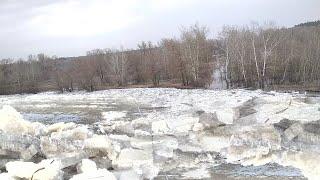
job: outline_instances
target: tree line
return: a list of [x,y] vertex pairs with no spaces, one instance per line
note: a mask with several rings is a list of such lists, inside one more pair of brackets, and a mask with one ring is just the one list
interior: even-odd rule
[[228,87],[247,87],[264,88],[274,85],[299,85],[304,86],[311,85],[320,86],[320,27],[309,27],[281,28],[277,28],[270,24],[262,27],[254,24],[252,26],[239,28],[235,27],[225,27],[222,32],[221,40],[223,53],[220,59],[224,62],[225,78]]
[[302,23],[295,25],[295,27],[311,26],[320,26],[320,20],[316,20],[318,21],[313,21]]
[[306,86],[311,85],[319,87],[320,83],[320,26],[305,26],[289,28],[281,28],[269,23],[264,25],[252,24],[248,26],[225,26],[218,37],[212,38],[207,27],[196,24],[189,27],[181,28],[180,37],[163,39],[156,44],[143,41],[138,44],[136,49],[126,49],[122,46],[118,49],[96,49],[87,52],[86,56],[67,58],[50,57],[43,54],[29,56],[27,60],[3,59],[0,64],[0,94],[25,93],[35,93],[41,91],[54,90],[65,91],[82,90],[93,91],[113,87],[127,87],[136,85],[163,86],[195,87],[206,88],[215,83],[213,73],[218,72],[220,80],[225,83],[225,88],[269,88],[276,85],[295,85]]

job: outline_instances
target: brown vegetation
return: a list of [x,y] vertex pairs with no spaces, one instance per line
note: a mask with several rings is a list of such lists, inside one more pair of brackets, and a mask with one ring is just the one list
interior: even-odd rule
[[260,26],[254,24],[250,26],[242,27],[224,27],[218,38],[214,39],[208,38],[208,27],[196,25],[186,28],[182,28],[180,39],[162,39],[157,45],[150,42],[140,42],[136,50],[118,49],[98,49],[87,52],[86,56],[71,58],[65,58],[49,57],[43,54],[35,56],[29,56],[28,60],[20,60],[16,61],[8,59],[2,60],[0,66],[0,94],[25,93],[33,93],[46,90],[73,91],[74,89],[92,91],[109,87],[125,87],[132,86],[136,87],[147,86],[151,84],[155,87],[209,87],[212,83],[212,75],[214,70],[219,69],[222,80],[226,82],[227,88],[249,87],[266,89],[282,86],[305,86],[320,87],[320,27],[306,27],[302,26],[291,28],[279,28],[271,24]]

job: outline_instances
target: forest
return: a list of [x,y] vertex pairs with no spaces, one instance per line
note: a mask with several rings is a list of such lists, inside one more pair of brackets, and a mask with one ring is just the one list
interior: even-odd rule
[[295,87],[319,89],[320,85],[320,28],[319,23],[305,23],[289,28],[279,27],[270,22],[260,25],[255,23],[245,26],[225,26],[217,36],[212,37],[208,27],[197,24],[187,27],[180,28],[180,37],[166,38],[156,43],[142,41],[138,44],[136,49],[127,49],[123,47],[116,49],[97,49],[88,51],[85,56],[64,58],[44,55],[46,54],[31,55],[26,59],[2,59],[0,65],[0,94],[31,93],[52,90],[57,90],[61,92],[79,90],[92,91],[111,88],[140,87],[138,86],[157,87],[202,88],[209,88],[212,84],[216,83],[213,79],[214,72],[218,72],[221,82],[225,82],[225,88],[238,88],[271,89],[278,87]]

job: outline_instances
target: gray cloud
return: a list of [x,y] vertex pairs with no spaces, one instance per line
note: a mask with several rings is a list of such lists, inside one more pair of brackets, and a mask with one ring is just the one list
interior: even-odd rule
[[233,25],[239,25],[248,24],[252,21],[262,22],[272,20],[281,26],[291,26],[298,23],[306,21],[320,19],[320,0],[241,0],[130,0],[37,0],[30,0],[26,1],[16,0],[2,0],[0,3],[0,21],[1,25],[0,34],[0,58],[13,57],[25,57],[29,54],[34,54],[42,52],[52,55],[65,56],[71,56],[82,55],[88,50],[95,48],[116,47],[122,46],[130,48],[134,48],[137,42],[144,40],[149,40],[156,42],[165,37],[179,36],[179,27],[182,25],[189,25],[196,22],[207,25],[215,34],[224,24]]

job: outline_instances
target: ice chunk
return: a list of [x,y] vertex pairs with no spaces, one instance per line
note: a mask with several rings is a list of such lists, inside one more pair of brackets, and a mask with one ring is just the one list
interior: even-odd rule
[[117,154],[114,150],[113,147],[112,142],[107,136],[101,135],[94,135],[93,137],[85,140],[84,143],[84,148],[86,151],[87,152],[93,154],[97,154],[97,153],[103,156],[106,156],[112,160],[116,158]]
[[61,162],[56,160],[50,159],[46,160],[44,160],[37,164],[36,164],[32,162],[26,162],[18,161],[10,162],[6,164],[6,169],[11,177],[24,178],[28,179],[41,180],[57,180],[62,179],[62,174],[64,173],[60,170],[61,168]]
[[267,124],[277,123],[284,119],[287,119],[296,121],[307,122],[319,120],[320,114],[320,110],[319,112],[320,105],[318,104],[307,104],[290,99],[288,100],[283,101],[277,100],[279,101],[265,102],[257,105],[255,108],[257,111],[254,116],[255,116],[257,122],[260,123],[269,123]]
[[88,156],[86,153],[79,151],[81,152],[78,151],[71,153],[63,153],[63,155],[59,155],[58,157],[61,162],[62,166],[62,168],[64,168],[68,167],[73,166],[81,162],[83,158],[84,159],[89,157]]
[[273,126],[249,126],[248,129],[244,128],[233,134],[230,140],[230,145],[227,150],[226,154],[228,161],[235,162],[240,161],[247,158],[252,158],[267,155],[273,151],[280,150],[281,146],[281,139],[280,135]]
[[209,179],[211,177],[210,173],[206,168],[202,167],[203,168],[196,169],[183,173],[182,176],[188,179]]
[[290,141],[299,135],[303,133],[304,129],[303,130],[303,125],[299,123],[296,123],[292,124],[289,128],[284,131],[284,136],[286,139],[286,140]]
[[189,131],[192,130],[193,125],[199,121],[199,118],[193,117],[184,116],[180,116],[175,119],[171,119],[156,121],[152,123],[152,129],[153,133],[158,134],[173,134],[177,133],[182,134],[180,133],[185,134]]
[[127,149],[122,149],[120,153],[118,158],[112,163],[115,165],[119,168],[122,169],[130,168],[134,166],[139,166],[143,164],[152,164],[153,162],[152,151],[133,149],[129,148]]
[[238,109],[238,107],[230,108],[226,108],[228,107],[221,109],[220,109],[216,111],[217,119],[221,122],[227,124],[234,124],[232,123],[240,117],[239,107]]
[[178,119],[172,120],[168,120],[167,123],[168,126],[171,131],[171,132],[176,133],[185,133],[191,130],[194,124],[198,122],[199,120],[199,118],[191,117],[179,117]]
[[318,180],[320,176],[320,168],[319,164],[320,160],[320,154],[315,152],[309,151],[307,152],[286,152],[282,155],[282,159],[278,163],[284,166],[292,166],[300,169],[305,177],[306,177],[310,180]]
[[130,142],[130,144],[133,148],[140,149],[152,149],[153,145],[153,143],[151,139],[150,140],[142,139],[132,138]]
[[57,160],[47,159],[42,161],[37,165],[39,165],[44,169],[38,170],[39,171],[33,173],[33,180],[62,180],[63,178],[63,171],[61,171],[62,167],[61,161],[59,160]]
[[31,178],[36,171],[42,168],[41,166],[36,164],[32,162],[25,162],[19,161],[15,161],[13,162],[8,162],[6,165],[6,169],[10,175],[10,176],[20,178],[32,179]]
[[124,122],[122,123],[115,123],[113,126],[113,128],[114,132],[122,134],[126,134],[130,136],[133,136],[134,134],[134,129],[131,124],[130,122]]
[[200,143],[203,150],[206,151],[211,152],[211,151],[215,152],[219,152],[224,148],[226,148],[230,146],[230,137],[224,136],[213,136],[205,135],[201,137],[200,138]]
[[109,111],[107,112],[102,112],[102,116],[105,120],[110,121],[117,119],[118,119],[122,118],[126,116],[126,112],[113,111]]
[[203,124],[204,128],[214,128],[220,126],[225,124],[219,121],[216,113],[202,113],[199,118],[199,123]]
[[140,118],[132,120],[131,125],[132,123],[132,126],[136,129],[141,128],[145,128],[145,127],[149,128],[151,124],[148,118]]
[[104,169],[103,168],[107,169],[112,168],[112,162],[108,157],[104,157],[96,156],[98,157],[91,158],[89,159],[95,162],[97,167],[98,168]]
[[320,167],[319,165],[320,157],[318,152],[308,151],[303,152],[305,151],[296,152],[292,151],[288,150],[290,151],[285,151],[281,153],[272,154],[265,156],[256,157],[252,159],[247,160],[242,163],[242,165],[246,165],[244,166],[251,165],[257,166],[264,165],[270,163],[275,163],[279,164],[283,166],[291,166],[300,169],[302,174],[310,180],[318,180],[320,176]]
[[179,144],[179,145],[178,149],[182,151],[183,152],[192,152],[192,153],[194,152],[199,153],[203,152],[203,150],[200,146],[199,148],[199,145],[187,144]]
[[136,171],[141,172],[140,174],[141,174],[144,179],[153,179],[157,176],[159,172],[159,168],[153,164],[142,164],[142,166],[141,164],[139,168],[135,167]]
[[258,112],[252,115],[257,123],[261,123],[263,124],[265,123],[270,124],[277,123],[284,119],[284,118],[279,115],[286,110],[290,105],[290,101],[286,102],[286,101],[282,102],[276,102],[268,103],[258,104],[255,108],[257,111]]
[[177,139],[172,137],[167,136],[169,137],[158,137],[155,139],[154,140],[153,145],[153,149],[155,153],[156,156],[158,156],[166,158],[173,158],[174,156],[174,150],[176,150],[177,149],[179,145]]
[[137,129],[137,130],[134,131],[135,137],[150,137],[151,136],[151,132],[150,134],[149,132]]
[[194,131],[203,131],[204,129],[204,125],[201,123],[195,123],[192,129]]
[[47,134],[48,132],[47,128],[44,124],[37,122],[33,122],[32,124],[34,131],[34,135],[39,136],[43,136]]
[[316,121],[320,119],[320,113],[319,108],[320,110],[320,104],[313,104],[315,105],[307,104],[303,103],[293,102],[286,111],[285,111],[280,114],[279,115],[284,118],[291,120],[299,121],[303,122],[307,122]]
[[2,158],[17,159],[21,158],[27,160],[31,159],[36,153],[40,151],[39,143],[40,145],[39,139],[34,137],[30,135],[14,135],[10,134],[0,133],[0,147]]
[[37,154],[39,150],[39,147],[35,146],[37,145],[31,144],[27,149],[21,152],[21,158],[25,160],[30,160],[33,156]]
[[51,125],[47,127],[48,133],[57,132],[63,131],[64,130],[71,129],[76,127],[76,124],[71,122],[72,123],[68,123],[61,122],[57,123]]
[[78,173],[92,172],[97,171],[97,167],[95,162],[91,160],[87,159],[83,159],[81,163],[77,168]]
[[134,170],[126,170],[128,171],[124,171],[120,172],[120,174],[118,180],[129,180],[127,179],[134,180],[142,180],[141,176],[137,174]]
[[35,134],[32,124],[28,121],[25,121],[20,113],[16,111],[13,107],[6,105],[2,107],[2,108],[0,111],[0,130],[1,130],[6,133],[15,134]]
[[51,138],[56,139],[61,139],[78,140],[84,140],[91,136],[91,134],[87,127],[87,126],[82,125],[77,127],[76,127],[72,129],[65,129],[65,127],[61,130],[54,132],[51,133]]
[[8,173],[1,173],[0,175],[0,179],[3,180],[16,180],[12,177],[10,177],[12,176]]
[[70,180],[89,180],[87,179],[94,180],[117,180],[114,174],[105,169],[98,169],[98,170],[86,172],[79,174],[73,176]]
[[153,133],[158,134],[167,134],[169,132],[169,128],[165,120],[162,120],[158,121],[152,122],[152,129]]
[[44,136],[40,138],[41,144],[40,142],[41,152],[48,158],[53,158],[57,156],[60,156],[67,153],[81,152],[83,148],[83,141],[78,140],[66,139],[57,139],[46,136]]

